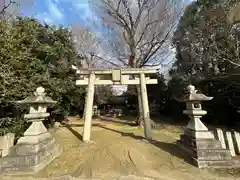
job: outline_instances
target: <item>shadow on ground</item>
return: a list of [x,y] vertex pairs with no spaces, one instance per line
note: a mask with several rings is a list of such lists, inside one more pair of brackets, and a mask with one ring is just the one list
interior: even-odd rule
[[117,118],[120,120],[118,120],[114,118],[102,116],[101,116],[98,118],[102,121],[109,122],[111,122],[124,125],[133,126],[137,126],[135,122],[133,121],[128,121],[130,122],[122,121],[127,119],[123,119]]
[[[98,127],[103,129],[111,131],[117,133],[121,134],[121,136],[125,136],[133,138],[137,140],[141,140],[146,143],[148,143],[170,154],[181,159],[184,159],[184,161],[190,164],[192,164],[191,161],[192,160],[185,155],[184,156],[184,152],[181,151],[177,145],[173,143],[161,142],[157,140],[146,140],[143,136],[135,135],[134,133],[130,133],[124,132],[114,129],[107,127],[107,126],[100,123],[93,123],[92,126]],[[75,136],[81,141],[82,141],[82,135],[73,129],[73,127],[82,127],[85,125],[83,124],[67,124],[67,123],[63,125]],[[110,122],[131,126],[136,126],[136,124],[132,122],[122,122],[118,120],[112,119],[114,118],[109,118],[101,117],[101,120],[99,121]]]
[[[76,131],[72,128],[72,125],[66,124],[63,125],[75,136],[75,137],[81,141],[82,141],[82,137],[83,138],[81,134]],[[82,124],[81,126],[83,126]]]
[[121,134],[121,136],[127,136],[133,138],[137,140],[142,140],[147,143],[149,143],[162,150],[169,153],[173,156],[180,158],[180,159],[184,159],[184,161],[190,164],[192,164],[190,158],[184,155],[184,154],[179,148],[176,144],[172,143],[161,142],[156,140],[147,140],[142,136],[135,135],[134,133],[129,133],[123,132],[113,129],[107,127],[99,124],[95,126],[97,126],[107,130]]

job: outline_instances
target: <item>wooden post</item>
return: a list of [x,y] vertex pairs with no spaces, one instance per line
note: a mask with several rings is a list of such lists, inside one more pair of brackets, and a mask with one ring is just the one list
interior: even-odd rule
[[94,95],[94,85],[95,75],[94,73],[90,73],[90,74],[87,91],[87,96],[86,101],[87,99],[86,106],[86,110],[84,120],[85,120],[84,124],[83,137],[83,141],[85,142],[89,142],[90,140],[91,133],[92,119],[92,111]]
[[149,115],[149,108],[147,92],[146,83],[145,75],[146,74],[142,73],[140,75],[140,82],[142,101],[143,112],[144,124],[144,129],[145,137],[147,140],[151,140],[152,138],[151,125],[151,121]]

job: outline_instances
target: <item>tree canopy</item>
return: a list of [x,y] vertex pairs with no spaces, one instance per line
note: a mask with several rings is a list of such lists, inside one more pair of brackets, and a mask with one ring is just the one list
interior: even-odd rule
[[187,7],[180,21],[177,29],[174,34],[173,43],[176,49],[176,60],[170,72],[171,79],[169,83],[170,89],[173,89],[172,83],[174,82],[178,84],[175,88],[175,92],[179,91],[185,86],[190,83],[194,84],[204,92],[215,97],[211,104],[210,112],[212,110],[219,121],[226,119],[235,119],[232,117],[237,115],[237,110],[240,106],[239,102],[240,84],[239,78],[240,72],[240,28],[239,24],[230,22],[228,14],[231,10],[240,1],[232,0],[214,0],[210,1],[200,0],[192,3]]
[[[79,87],[76,89],[75,80],[75,71],[70,67],[80,61],[72,40],[72,35],[70,30],[62,27],[57,28],[46,24],[41,24],[34,19],[22,17],[19,17],[15,20],[10,22],[5,20],[0,20],[0,42],[1,46],[0,51],[0,60],[1,64],[0,71],[0,92],[2,100],[21,100],[32,94],[38,86],[42,86],[46,89],[46,93],[59,103],[55,109],[57,113],[63,113],[72,109],[77,109],[84,99],[83,97],[83,89]],[[5,112],[0,116],[4,116],[9,112]]]
[[185,80],[189,80],[193,79],[198,80],[215,76],[221,76],[230,73],[239,72],[239,67],[240,61],[239,57],[240,53],[239,48],[239,25],[235,25],[229,22],[227,16],[229,10],[234,4],[235,0],[227,1],[219,1],[221,0],[207,1],[202,0],[194,2],[188,6],[181,20],[173,38],[173,42],[177,51],[177,60],[174,64],[174,67],[170,73],[177,76],[181,75]]

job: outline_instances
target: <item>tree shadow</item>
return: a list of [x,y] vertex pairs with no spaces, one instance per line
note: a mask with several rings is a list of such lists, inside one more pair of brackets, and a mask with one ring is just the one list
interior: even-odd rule
[[127,133],[116,130],[109,128],[104,125],[99,124],[98,127],[108,130],[114,132],[121,134],[121,136],[126,136],[131,137],[138,140],[142,140],[145,139],[144,137],[135,135],[134,133]]
[[[83,140],[83,136],[78,132],[71,127],[82,127],[85,125],[83,124],[72,124],[62,123],[62,125],[68,129],[73,135],[81,141]],[[97,126],[97,127],[101,124],[99,123],[93,123],[92,126]]]
[[73,129],[71,126],[72,125],[66,124],[63,125],[77,138],[78,138],[81,142],[83,138],[81,134]]
[[117,118],[121,119],[119,120],[124,120],[134,123],[138,118],[138,116],[124,115]]
[[[176,126],[180,127],[185,126],[187,125],[189,121],[188,117],[184,115],[180,117],[176,118],[167,116],[159,115],[150,115],[151,120],[155,122],[156,124],[161,125],[161,127],[167,126],[171,125],[169,126]],[[120,116],[122,117],[118,117],[118,119],[123,120],[125,120],[134,125],[137,126],[135,121],[139,118],[136,116]]]
[[99,125],[99,127],[100,127],[107,130],[121,134],[121,136],[126,136],[131,137],[138,140],[143,140],[143,141],[152,145],[172,155],[173,156],[177,157],[181,159],[184,159],[185,162],[191,164],[191,165],[193,164],[191,158],[186,155],[184,151],[183,151],[174,143],[170,143],[162,142],[155,140],[147,140],[145,137],[136,135],[133,133],[127,133],[116,130],[103,126],[104,125]]
[[132,122],[121,122],[121,119],[119,119],[120,121],[115,120],[112,118],[100,116],[100,117],[98,118],[102,120],[100,121],[111,122],[124,125],[132,126],[136,126],[136,123]]
[[[73,127],[84,127],[84,124],[67,124],[68,126]],[[99,126],[101,124],[99,123],[92,123],[92,126]],[[67,125],[65,124],[64,124],[65,126]]]
[[184,115],[180,117],[176,118],[177,117],[172,117],[160,115],[158,116],[151,116],[151,118],[155,123],[164,125],[169,126],[167,125],[176,126],[186,126],[188,123],[190,119],[186,116]]
[[[142,136],[136,135],[133,133],[128,133],[106,127],[106,125],[102,125],[99,123],[93,123],[92,126],[100,127],[100,128],[111,131],[117,133],[121,134],[121,136],[125,136],[133,138],[137,140],[143,140],[143,142],[148,143],[170,154],[181,159],[184,159],[184,161],[190,164],[193,164],[191,158],[189,157],[174,143],[161,142],[156,140],[148,140],[144,137]],[[64,124],[67,129],[80,140],[82,141],[82,135],[73,129],[72,127],[83,127],[83,124]]]
[[166,152],[167,152],[173,156],[178,157],[176,158],[184,159],[185,162],[190,164],[193,165],[192,160],[189,156],[187,156],[185,152],[178,147],[178,145],[174,143],[161,142],[156,140],[150,140],[149,143],[150,143],[156,147]]

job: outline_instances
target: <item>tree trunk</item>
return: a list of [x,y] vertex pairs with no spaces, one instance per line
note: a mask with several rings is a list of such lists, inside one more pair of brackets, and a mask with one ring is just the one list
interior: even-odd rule
[[[140,85],[141,84],[137,85],[136,86],[135,92],[137,93],[138,103],[138,117],[136,121],[137,125],[138,125],[143,128],[144,128],[144,123],[143,108],[142,104],[141,91]],[[135,68],[139,68],[139,64],[138,66],[135,56],[136,55],[132,55],[129,60],[129,66]]]

